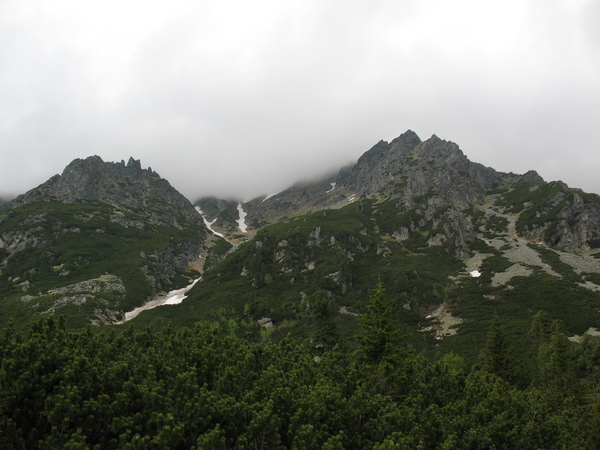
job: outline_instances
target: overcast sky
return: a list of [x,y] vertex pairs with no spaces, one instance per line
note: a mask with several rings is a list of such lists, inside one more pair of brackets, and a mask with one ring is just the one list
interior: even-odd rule
[[570,185],[600,194],[600,1],[596,0],[364,0],[272,0],[180,0],[162,1],[0,0],[0,195],[24,193],[62,170],[71,160],[97,154],[107,161],[127,160],[131,155],[156,171],[192,201],[203,195],[235,196],[244,199],[280,190],[301,179],[321,174],[352,162],[381,139],[389,141],[411,128],[424,140],[434,134],[457,143],[470,159],[501,171],[522,173],[534,168],[547,180],[561,179]]

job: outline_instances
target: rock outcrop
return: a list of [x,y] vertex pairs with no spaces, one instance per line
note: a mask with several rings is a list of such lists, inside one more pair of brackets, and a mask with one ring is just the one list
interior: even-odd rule
[[[84,159],[76,159],[60,174],[0,208],[0,290],[6,301],[12,301],[31,315],[44,314],[75,307],[93,323],[114,322],[123,313],[149,299],[186,283],[191,271],[201,271],[210,245],[219,238],[207,239],[208,231],[201,216],[187,199],[151,169],[142,169],[140,162],[131,158],[127,164],[104,162],[98,155]],[[107,273],[121,280],[123,289],[115,290],[106,284],[90,283],[86,280],[102,280]],[[14,301],[19,295],[28,301]]]
[[127,164],[123,161],[119,163],[105,162],[98,156],[92,156],[85,159],[75,159],[66,167],[61,175],[56,175],[43,184],[10,202],[7,206],[14,206],[35,202],[56,200],[64,203],[97,202],[109,204],[124,210],[134,211],[146,216],[151,222],[163,225],[181,227],[186,221],[198,221],[198,215],[192,204],[157,173],[150,168],[142,169],[140,161],[130,158]]
[[[257,229],[266,225],[323,209],[340,208],[365,197],[394,202],[394,207],[399,217],[408,211],[415,220],[408,223],[399,220],[397,228],[390,231],[390,235],[403,236],[420,230],[426,223],[434,228],[439,224],[439,232],[429,238],[430,245],[438,245],[449,240],[455,241],[453,251],[456,255],[465,256],[469,254],[469,244],[475,237],[473,224],[463,211],[483,202],[486,194],[502,177],[501,173],[470,161],[454,143],[442,140],[435,135],[423,142],[414,132],[409,130],[391,142],[381,141],[360,157],[355,165],[341,169],[338,174],[318,182],[297,184],[270,198],[260,197],[243,205],[248,214],[247,221],[251,228]],[[446,214],[431,222],[441,209],[446,209]]]
[[340,185],[360,196],[374,196],[380,198],[400,198],[406,207],[413,206],[415,197],[427,195],[439,198],[457,210],[461,210],[482,202],[486,192],[500,178],[500,174],[494,170],[472,162],[466,157],[456,144],[442,140],[435,135],[422,143],[415,133],[410,130],[388,144],[382,141],[361,157],[353,168],[339,177]]
[[195,202],[195,205],[201,209],[202,213],[206,220],[212,223],[212,228],[231,234],[239,232],[238,224],[239,216],[239,212],[237,208],[238,202],[233,200],[219,199],[215,197],[205,197]]
[[557,192],[548,194],[547,198],[538,205],[525,210],[521,215],[517,224],[520,233],[525,237],[531,240],[541,242],[551,247],[572,251],[587,250],[600,247],[600,197],[593,194],[586,194],[576,189],[570,189],[562,183],[552,183],[547,186],[560,188]]
[[[414,131],[409,130],[389,143],[382,140],[362,155],[354,165],[341,169],[337,174],[317,182],[299,183],[274,196],[257,198],[244,204],[249,227],[255,231],[267,225],[319,210],[343,207],[362,198],[375,199],[379,202],[391,202],[397,218],[397,225],[387,231],[395,240],[407,240],[413,232],[427,234],[427,245],[446,245],[455,256],[468,257],[477,232],[475,210],[482,207],[488,195],[498,189],[502,190],[509,206],[513,201],[521,202],[518,208],[508,206],[515,212],[524,211],[517,231],[527,238],[560,248],[572,250],[583,250],[600,245],[599,197],[570,189],[562,182],[546,183],[538,173],[532,170],[522,175],[502,173],[469,160],[456,144],[434,136],[422,142]],[[233,208],[227,202],[212,198],[199,201],[226,230]],[[531,192],[518,191],[525,185]],[[535,198],[522,204],[530,194]]]

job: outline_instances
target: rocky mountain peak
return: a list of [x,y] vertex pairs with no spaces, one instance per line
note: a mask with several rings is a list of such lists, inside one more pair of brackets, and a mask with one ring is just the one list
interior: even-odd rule
[[426,141],[421,141],[415,133],[409,130],[388,144],[383,140],[362,156],[351,170],[345,172],[338,182],[348,189],[360,195],[384,197],[402,197],[409,206],[413,197],[433,192],[461,209],[481,200],[483,194],[497,179],[498,173],[491,169],[470,161],[455,143],[443,140],[434,135]]
[[[552,247],[581,250],[600,245],[600,202],[598,196],[575,192],[560,182],[546,183],[538,173],[532,170],[523,175],[502,173],[469,160],[456,143],[433,136],[423,142],[411,129],[389,142],[381,140],[359,158],[355,165],[342,168],[337,176],[324,179],[319,182],[298,184],[274,196],[257,198],[243,205],[251,231],[272,223],[320,210],[342,208],[362,198],[374,200],[376,205],[385,204],[385,211],[396,211],[396,217],[390,217],[388,223],[399,222],[388,230],[388,235],[401,240],[415,233],[428,234],[427,245],[444,245],[456,256],[464,258],[469,256],[480,226],[477,218],[481,211],[489,211],[494,200],[499,202],[494,214],[515,214],[511,219],[518,220],[516,233],[536,242],[543,242]],[[197,203],[211,211],[211,205],[219,204],[211,216],[224,232],[235,229],[236,211],[234,203],[205,198]]]
[[[78,306],[80,314],[95,323],[115,323],[125,311],[175,287],[181,287],[192,271],[202,271],[206,261],[213,265],[221,253],[208,259],[208,248],[219,240],[215,237],[207,238],[207,229],[202,218],[188,200],[150,168],[143,169],[140,161],[131,157],[127,163],[104,162],[98,155],[82,159],[75,159],[62,172],[3,207],[0,217],[0,286],[6,286],[2,296],[17,292],[13,299],[31,315],[53,313],[73,304]],[[31,269],[26,271],[10,261],[26,259]]]
[[61,175],[56,175],[43,184],[14,200],[12,204],[17,205],[42,201],[59,201],[64,203],[93,202],[106,203],[125,210],[144,211],[154,222],[177,226],[182,221],[189,220],[198,221],[199,217],[192,204],[163,178],[151,169],[143,169],[140,161],[131,157],[127,163],[104,162],[98,155],[82,159],[75,159],[66,167]]
[[396,154],[398,156],[411,150],[421,143],[421,141],[417,134],[411,130],[409,130],[404,133],[389,143],[387,141],[381,140],[369,150],[362,155],[358,160],[354,168],[359,167],[377,164],[379,159],[384,158],[384,155],[389,152]]
[[[133,174],[140,174],[144,172],[141,166],[141,162],[140,160],[136,160],[132,157],[130,157],[126,166],[129,171]],[[152,169],[148,168],[147,172],[152,173]]]
[[444,140],[438,137],[434,134],[432,137],[425,141],[420,145],[416,146],[418,156],[430,158],[434,158],[440,162],[448,163],[448,160],[461,161],[469,161],[468,159],[460,149],[458,145],[453,142]]
[[391,144],[399,146],[408,148],[412,148],[416,146],[422,142],[419,136],[413,131],[409,129],[398,137],[393,140]]
[[523,180],[529,182],[539,183],[543,183],[545,182],[543,178],[534,170],[530,170],[523,175]]

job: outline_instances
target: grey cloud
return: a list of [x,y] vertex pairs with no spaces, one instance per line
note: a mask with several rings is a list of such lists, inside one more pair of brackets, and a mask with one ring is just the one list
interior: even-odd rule
[[102,67],[109,49],[88,52],[57,37],[47,49],[42,38],[52,37],[50,29],[37,32],[28,18],[0,23],[0,64],[11,69],[0,74],[0,192],[21,193],[60,171],[73,158],[97,154],[106,160],[141,159],[190,198],[211,194],[246,198],[279,190],[301,179],[325,173],[355,160],[380,139],[391,140],[410,127],[424,139],[433,134],[457,142],[471,159],[504,171],[538,170],[546,179],[562,179],[570,185],[600,193],[594,168],[598,166],[600,138],[596,130],[600,114],[600,37],[591,17],[598,14],[597,2],[586,0],[576,7],[560,3],[506,1],[500,7],[464,0],[452,5],[437,0],[422,2],[284,2],[233,3],[226,8],[220,2],[173,2],[163,21],[158,7],[152,4],[138,31],[134,14],[117,31],[118,36],[134,36]]

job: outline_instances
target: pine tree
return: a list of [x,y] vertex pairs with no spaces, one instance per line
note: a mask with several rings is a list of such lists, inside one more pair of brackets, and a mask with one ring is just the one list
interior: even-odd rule
[[310,298],[309,307],[309,311],[313,317],[313,331],[312,336],[314,344],[322,348],[332,347],[338,341],[338,332],[335,320],[336,307],[333,301],[322,291],[316,291]]
[[533,319],[531,327],[529,333],[535,350],[536,350],[548,341],[551,333],[550,326],[551,328],[551,322],[550,318],[546,312],[539,310],[535,315]]
[[380,280],[370,296],[370,303],[367,305],[368,313],[361,315],[359,320],[363,332],[358,337],[359,348],[358,350],[360,358],[365,361],[370,363],[377,364],[396,355],[397,351],[396,343],[398,334],[397,328],[394,324],[392,318],[392,303],[385,298],[385,290]]
[[522,380],[519,371],[519,367],[513,353],[511,341],[504,324],[498,315],[495,316],[490,329],[488,332],[486,342],[480,354],[481,370],[492,373],[511,383],[515,383]]
[[386,292],[380,280],[370,295],[370,301],[367,306],[368,312],[359,317],[362,333],[357,336],[358,348],[356,353],[359,371],[369,380],[368,384],[378,391],[390,395],[398,400],[405,397],[408,391],[410,383],[408,382],[413,366],[412,352],[405,349],[404,342],[405,337],[400,335],[399,326],[393,318],[393,302],[386,299]]
[[573,355],[570,350],[571,343],[562,331],[561,325],[558,320],[553,320],[551,327],[551,334],[549,342],[543,345],[540,349],[540,362],[542,373],[542,378],[548,386],[551,386],[564,393],[573,389],[578,384],[576,379],[575,362]]
[[539,385],[541,383],[542,375],[542,364],[540,360],[540,349],[548,343],[550,339],[550,334],[551,320],[547,313],[543,311],[538,311],[533,318],[529,333],[532,345],[531,364],[531,375],[532,381],[535,385]]

